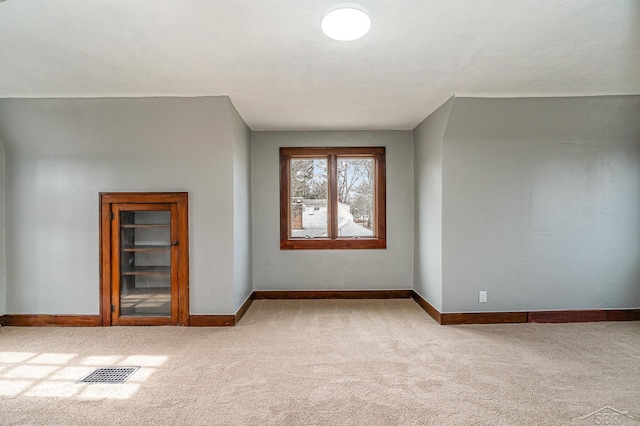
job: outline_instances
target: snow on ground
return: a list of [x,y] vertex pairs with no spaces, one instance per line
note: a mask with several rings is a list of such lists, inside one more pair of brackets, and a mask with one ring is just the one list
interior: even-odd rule
[[[292,237],[307,237],[314,238],[327,237],[327,207],[326,202],[323,203],[319,202],[314,204],[309,203],[304,205],[303,218],[303,230],[292,230]],[[373,237],[373,231],[362,226],[355,222],[353,216],[350,212],[350,206],[342,203],[338,203],[338,220],[339,236],[354,237]]]

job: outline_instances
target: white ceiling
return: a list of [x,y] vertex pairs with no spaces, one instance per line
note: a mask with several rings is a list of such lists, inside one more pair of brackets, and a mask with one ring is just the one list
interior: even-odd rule
[[252,130],[303,129],[412,129],[452,95],[512,97],[617,94],[640,94],[640,0],[363,0],[358,2],[369,11],[373,22],[370,34],[354,42],[334,42],[319,31],[322,14],[341,0],[7,0],[0,3],[0,97],[54,97],[187,96],[228,95]]

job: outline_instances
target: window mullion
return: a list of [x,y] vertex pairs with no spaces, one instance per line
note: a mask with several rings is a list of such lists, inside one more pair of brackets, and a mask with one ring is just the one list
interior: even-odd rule
[[376,213],[375,220],[376,237],[382,239],[386,240],[386,170],[385,155],[376,154],[375,173],[375,201],[374,208]]
[[329,238],[333,240],[337,238],[338,232],[338,206],[337,199],[338,201],[337,192],[337,159],[336,155],[328,155],[328,211],[329,212],[328,217]]

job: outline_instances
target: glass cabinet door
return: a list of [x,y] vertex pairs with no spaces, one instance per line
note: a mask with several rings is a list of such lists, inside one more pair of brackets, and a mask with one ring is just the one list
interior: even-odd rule
[[172,267],[171,210],[157,210],[127,211],[119,211],[120,235],[120,250],[119,254],[120,262],[119,317],[172,317]]

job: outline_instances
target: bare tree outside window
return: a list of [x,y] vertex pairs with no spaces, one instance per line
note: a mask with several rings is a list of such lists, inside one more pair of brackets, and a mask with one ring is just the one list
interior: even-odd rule
[[338,156],[337,167],[338,197],[339,201],[338,214],[339,237],[354,237],[374,236],[373,226],[374,220],[374,160],[370,158],[348,158],[342,159]]
[[291,196],[305,199],[327,199],[327,163],[326,159],[291,159]]
[[291,237],[315,238],[328,236],[328,221],[327,160],[325,159],[290,159],[290,188],[292,200],[291,211]]

